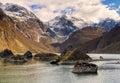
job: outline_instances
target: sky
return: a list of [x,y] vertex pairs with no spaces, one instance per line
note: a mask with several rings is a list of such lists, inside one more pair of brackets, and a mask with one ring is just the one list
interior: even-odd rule
[[39,19],[45,22],[50,20],[57,16],[62,15],[75,16],[73,17],[81,18],[85,20],[90,21],[99,22],[99,20],[106,18],[110,18],[118,20],[119,18],[120,20],[120,1],[118,0],[0,0],[0,2],[5,3],[12,3],[10,2],[17,4],[18,4],[25,7],[31,11],[35,14],[36,14],[38,18],[41,18]]

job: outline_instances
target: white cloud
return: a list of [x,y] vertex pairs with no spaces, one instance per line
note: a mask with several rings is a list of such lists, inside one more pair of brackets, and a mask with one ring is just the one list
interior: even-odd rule
[[117,10],[110,10],[108,6],[111,6],[115,5],[113,3],[111,4],[107,4],[109,5],[107,6],[102,4],[101,1],[103,0],[40,0],[42,1],[38,0],[3,0],[5,1],[1,0],[0,1],[3,2],[10,2],[19,4],[28,8],[29,9],[31,5],[42,5],[45,7],[38,9],[31,10],[43,21],[47,21],[55,17],[56,16],[61,15],[61,11],[68,11],[70,12],[71,10],[66,8],[70,7],[74,8],[74,12],[71,13],[71,16],[79,17],[80,18],[84,18],[86,20],[90,21],[90,20],[98,22],[96,21],[99,21],[99,19],[106,18],[110,18],[117,19],[119,18],[119,14],[115,11]]

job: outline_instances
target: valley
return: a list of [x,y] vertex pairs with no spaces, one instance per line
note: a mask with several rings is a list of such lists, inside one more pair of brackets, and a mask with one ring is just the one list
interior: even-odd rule
[[[28,7],[19,4],[11,3],[0,3],[0,83],[78,83],[82,82],[83,83],[93,83],[93,79],[95,83],[119,83],[120,61],[120,19],[114,19],[109,12],[109,7],[105,6],[102,6],[102,8],[107,7],[105,11],[108,12],[102,18],[98,18],[102,14],[98,14],[94,16],[90,14],[88,18],[88,13],[84,12],[79,14],[72,15],[72,13],[82,8],[82,6],[75,10],[76,9],[69,7],[65,8],[65,10],[54,10],[50,9],[51,7],[46,11],[49,13],[42,12],[40,11],[44,11],[47,6],[42,4],[39,6],[36,4],[30,5],[30,2]],[[93,13],[99,9],[96,9],[92,12],[89,7],[84,11],[90,11],[88,12]],[[42,21],[43,17],[49,21]],[[91,5],[96,7],[97,4],[94,3]],[[54,13],[54,17],[49,11],[52,11]],[[42,15],[41,13],[43,13],[47,16]],[[52,8],[55,9],[54,6],[53,4]],[[99,6],[103,5],[100,3]],[[57,13],[63,13],[61,14],[56,14]],[[45,18],[49,16],[49,18]],[[76,4],[79,5],[81,4]],[[39,14],[38,12],[39,9]]]

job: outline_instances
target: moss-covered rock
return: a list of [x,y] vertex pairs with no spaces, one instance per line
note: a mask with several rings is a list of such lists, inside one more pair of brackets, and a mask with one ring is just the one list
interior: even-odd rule
[[73,49],[75,50],[69,51],[64,52],[61,56],[61,63],[64,64],[74,64],[78,61],[84,62],[88,62],[92,60],[87,54],[83,53],[78,49]]
[[59,56],[55,54],[51,53],[40,53],[42,54],[37,54],[34,56],[34,60],[35,59],[43,61],[50,61],[54,60],[59,59]]
[[98,66],[94,64],[90,63],[81,62],[77,62],[74,67],[72,72],[75,73],[79,74],[84,73],[93,73],[93,74],[97,73]]

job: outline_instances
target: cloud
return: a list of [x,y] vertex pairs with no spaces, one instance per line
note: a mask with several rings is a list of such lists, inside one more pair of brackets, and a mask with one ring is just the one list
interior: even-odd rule
[[110,6],[114,6],[114,3],[113,3],[106,5],[102,4],[102,1],[104,0],[40,0],[42,1],[38,0],[3,0],[5,1],[1,0],[0,1],[5,3],[6,2],[15,3],[23,6],[34,12],[42,21],[48,21],[56,16],[60,15],[65,14],[73,16],[80,18],[82,18],[89,21],[93,21],[97,22],[101,19],[105,18],[109,18],[118,19],[119,17],[119,15],[116,10],[112,9],[110,9]]

